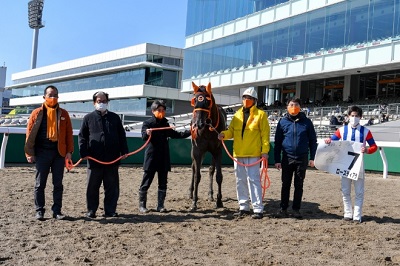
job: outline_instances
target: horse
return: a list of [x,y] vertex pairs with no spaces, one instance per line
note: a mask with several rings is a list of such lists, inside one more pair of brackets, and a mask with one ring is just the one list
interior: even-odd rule
[[218,185],[218,191],[216,204],[216,208],[223,208],[222,197],[222,189],[221,189],[223,178],[221,167],[222,155],[222,142],[218,139],[218,135],[221,131],[226,130],[227,116],[223,108],[217,105],[211,89],[211,82],[206,86],[203,85],[199,86],[192,82],[192,86],[194,91],[194,96],[190,104],[194,107],[193,114],[191,121],[192,147],[191,151],[192,165],[192,179],[189,191],[189,198],[192,199],[191,211],[195,211],[197,208],[198,194],[198,186],[201,179],[201,175],[200,171],[206,151],[212,154],[212,160],[209,169],[209,191],[208,195],[210,200],[214,202],[213,191],[213,177],[216,169],[216,181]]

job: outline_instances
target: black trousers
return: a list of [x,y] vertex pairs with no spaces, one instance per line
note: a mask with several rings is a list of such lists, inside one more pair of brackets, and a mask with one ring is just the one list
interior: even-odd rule
[[292,180],[294,174],[294,193],[292,209],[295,210],[300,210],[301,206],[303,191],[303,187],[306,171],[308,164],[308,154],[296,160],[288,157],[284,155],[281,162],[282,170],[282,174],[281,203],[280,205],[281,209],[286,210],[289,204],[290,192]]
[[167,190],[167,181],[168,171],[161,171],[149,170],[145,170],[144,173],[142,181],[140,187],[139,191],[143,192],[147,192],[154,178],[156,171],[158,174],[158,189],[161,190]]
[[35,151],[36,166],[36,170],[34,195],[35,207],[37,211],[45,212],[45,190],[48,177],[50,170],[52,174],[53,192],[53,200],[52,211],[57,214],[61,213],[63,192],[63,179],[65,159],[64,157],[60,156],[57,149],[45,149],[37,148]]
[[118,171],[119,167],[118,165],[106,165],[89,169],[87,169],[87,188],[86,193],[87,207],[88,211],[96,212],[99,206],[99,193],[100,187],[103,181],[104,191],[104,210],[105,214],[112,214],[116,212],[117,204],[119,197],[119,175]]

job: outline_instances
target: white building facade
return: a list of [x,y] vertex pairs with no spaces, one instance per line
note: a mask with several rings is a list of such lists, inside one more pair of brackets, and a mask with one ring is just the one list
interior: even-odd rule
[[327,97],[331,101],[343,101],[350,97],[354,99],[388,99],[400,97],[400,0],[245,0],[241,1],[229,0],[210,1],[206,0],[189,0],[182,91],[190,91],[191,81],[201,84],[211,82],[214,90],[227,95],[239,95],[242,90],[248,87],[256,87],[263,100],[268,104],[295,96],[315,102]]
[[13,91],[9,105],[13,107],[33,108],[43,102],[43,91],[49,84],[57,87],[59,91],[59,105],[71,112],[88,112],[93,110],[92,95],[99,90],[109,93],[110,102],[109,109],[120,114],[143,116],[150,114],[150,105],[156,99],[164,99],[167,104],[167,115],[172,115],[178,113],[189,112],[193,109],[190,105],[191,94],[181,92],[181,85],[183,58],[183,49],[146,43],[60,63],[12,74],[13,84],[6,89]]

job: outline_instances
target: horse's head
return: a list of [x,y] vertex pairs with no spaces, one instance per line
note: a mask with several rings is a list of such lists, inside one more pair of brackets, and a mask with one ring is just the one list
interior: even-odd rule
[[214,98],[212,94],[211,87],[211,82],[206,86],[203,85],[199,86],[192,82],[192,86],[194,90],[194,95],[192,99],[191,103],[194,108],[192,122],[192,127],[201,130],[207,125],[211,124],[211,114],[214,103]]

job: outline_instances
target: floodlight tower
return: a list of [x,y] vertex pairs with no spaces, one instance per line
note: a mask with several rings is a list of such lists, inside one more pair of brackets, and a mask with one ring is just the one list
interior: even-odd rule
[[28,6],[29,26],[30,28],[34,29],[33,39],[32,50],[31,65],[31,69],[32,69],[36,68],[37,54],[38,39],[39,33],[39,29],[45,26],[42,23],[42,15],[44,3],[44,0],[32,0],[28,2]]

